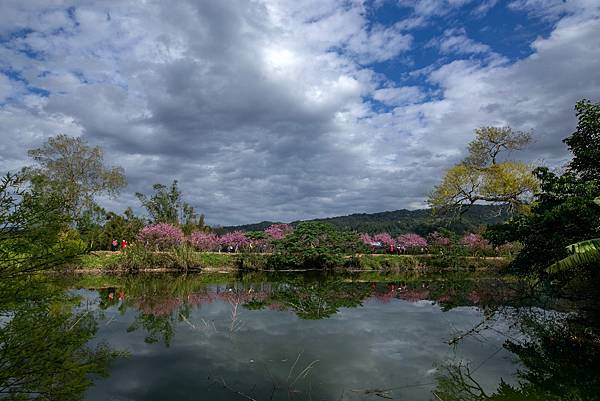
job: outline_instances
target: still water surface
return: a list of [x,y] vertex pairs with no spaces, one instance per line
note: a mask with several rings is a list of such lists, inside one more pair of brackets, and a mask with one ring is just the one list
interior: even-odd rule
[[6,386],[1,392],[40,394],[42,399],[131,400],[427,400],[596,400],[600,391],[600,343],[589,324],[590,315],[575,314],[566,304],[533,295],[526,283],[466,273],[437,275],[327,274],[301,274],[70,276],[51,281],[31,281],[22,287],[28,300],[4,301],[0,333],[0,384]]
[[516,339],[522,334],[510,327],[511,322],[501,315],[490,320],[490,329],[467,337],[453,346],[447,343],[455,337],[473,328],[484,319],[485,303],[513,291],[508,284],[491,279],[453,281],[439,277],[388,280],[380,276],[370,281],[355,277],[294,275],[290,276],[220,277],[207,283],[197,282],[192,278],[166,276],[110,280],[111,284],[100,289],[74,289],[83,300],[81,308],[102,312],[94,342],[106,342],[114,349],[127,351],[128,355],[113,362],[108,379],[96,381],[84,397],[89,400],[196,400],[200,399],[227,400],[256,399],[358,400],[371,399],[432,400],[440,377],[447,368],[461,363],[470,366],[473,377],[484,390],[492,392],[502,380],[513,385],[520,360],[502,346],[509,336]]

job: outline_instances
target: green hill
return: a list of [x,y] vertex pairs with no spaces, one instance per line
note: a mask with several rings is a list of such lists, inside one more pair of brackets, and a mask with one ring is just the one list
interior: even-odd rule
[[[476,231],[487,225],[496,224],[508,219],[507,213],[497,206],[475,205],[464,214],[460,220],[451,220],[434,217],[429,209],[407,210],[406,209],[368,214],[364,213],[318,219],[306,220],[310,221],[318,221],[328,223],[341,230],[348,230],[373,234],[383,232],[387,232],[394,236],[409,232],[413,232],[423,235],[445,228],[460,234],[471,231]],[[237,230],[248,231],[261,231],[270,225],[277,222],[265,221],[258,223],[235,226],[220,227],[219,232],[228,232]],[[293,221],[292,226],[301,222]]]

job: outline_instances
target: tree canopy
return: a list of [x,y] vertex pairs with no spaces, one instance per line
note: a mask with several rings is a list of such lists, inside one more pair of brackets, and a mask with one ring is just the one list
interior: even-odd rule
[[59,192],[64,202],[65,209],[75,222],[86,208],[92,208],[95,204],[95,197],[100,194],[117,195],[120,189],[126,186],[126,179],[122,168],[106,166],[103,159],[103,150],[98,146],[89,146],[83,138],[60,134],[50,138],[42,147],[29,150],[28,154],[35,161],[35,165],[24,168],[24,175],[37,186],[46,191],[54,191]]
[[178,187],[178,181],[174,180],[169,188],[165,185],[158,183],[153,185],[154,192],[150,197],[137,191],[136,196],[150,216],[153,223],[165,223],[177,225],[181,225],[184,232],[188,234],[195,230],[205,230],[204,215],[196,212],[194,207],[182,200],[182,193]]
[[521,149],[531,141],[531,136],[527,133],[513,131],[510,127],[482,127],[475,130],[475,138],[468,146],[469,154],[462,162],[449,169],[440,184],[434,188],[427,201],[435,211],[464,213],[470,206],[478,202],[483,202],[508,206],[510,210],[514,211],[522,209],[529,203],[533,195],[539,187],[538,181],[531,171],[531,167],[525,163],[511,160],[499,161],[502,152],[507,153]]

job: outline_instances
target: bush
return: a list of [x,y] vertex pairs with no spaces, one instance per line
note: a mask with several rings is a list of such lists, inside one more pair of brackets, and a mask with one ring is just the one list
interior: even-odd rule
[[137,271],[150,268],[166,268],[171,267],[172,263],[167,254],[158,254],[153,252],[143,245],[134,243],[127,247],[115,260],[111,262],[108,268],[130,271]]
[[186,243],[183,243],[179,245],[172,248],[168,255],[171,262],[171,267],[180,269],[186,271],[195,268],[199,268],[201,261],[199,255],[195,251],[194,247]]

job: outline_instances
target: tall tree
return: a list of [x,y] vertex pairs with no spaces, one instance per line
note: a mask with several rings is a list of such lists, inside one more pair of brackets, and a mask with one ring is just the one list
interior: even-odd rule
[[36,165],[25,168],[23,172],[35,185],[42,189],[59,192],[65,203],[65,209],[74,221],[78,219],[84,210],[91,208],[95,205],[95,197],[100,194],[117,195],[120,189],[126,186],[126,179],[122,168],[106,166],[103,159],[103,150],[98,146],[89,146],[83,138],[60,134],[50,138],[42,147],[29,150],[28,155],[33,158]]
[[136,193],[136,196],[147,211],[154,223],[167,223],[177,225],[181,225],[184,232],[188,234],[196,230],[204,230],[206,227],[204,221],[204,215],[196,212],[194,207],[182,200],[182,194],[178,187],[178,181],[175,179],[169,188],[162,184],[153,184],[154,193],[149,197],[142,193]]
[[138,192],[135,195],[149,214],[154,223],[161,223],[178,224],[179,220],[179,211],[182,205],[181,198],[181,193],[178,187],[178,181],[174,180],[170,188],[162,184],[158,183],[153,185],[154,194],[149,197],[142,193]]
[[501,154],[523,149],[531,140],[531,136],[527,133],[513,131],[510,127],[482,127],[475,130],[475,138],[469,145],[469,154],[462,162],[448,170],[441,183],[434,189],[429,198],[428,202],[434,210],[443,212],[456,211],[462,214],[472,205],[478,202],[506,205],[513,211],[521,209],[528,204],[539,185],[529,166],[525,163],[511,160],[500,161]]
[[568,146],[574,157],[569,166],[569,170],[583,178],[589,180],[593,179],[600,180],[600,104],[595,104],[585,99],[578,102],[575,107],[578,123],[576,131],[563,141]]

